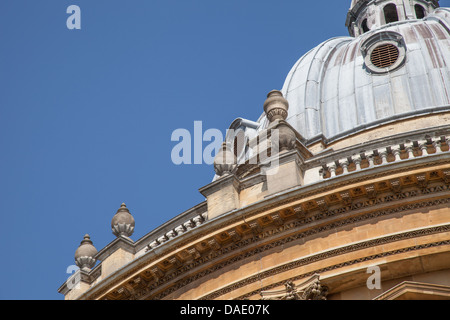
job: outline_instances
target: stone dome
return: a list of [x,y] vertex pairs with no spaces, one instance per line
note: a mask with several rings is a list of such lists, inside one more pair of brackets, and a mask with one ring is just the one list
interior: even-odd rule
[[[450,10],[446,8],[436,8],[437,1],[415,1],[422,3],[425,8],[425,17],[420,19],[406,15],[399,9],[398,14],[398,21],[387,23],[364,30],[354,24],[373,11],[369,6],[375,2],[361,0],[352,2],[351,12],[357,5],[359,11],[353,15],[353,32],[362,34],[352,37],[337,37],[324,42],[301,57],[289,72],[281,91],[289,103],[288,121],[307,141],[323,135],[329,141],[382,124],[430,113],[442,112],[450,109],[450,76],[449,72],[450,58]],[[260,129],[266,128],[269,122],[264,113],[259,120]],[[393,1],[382,1],[378,8],[380,12]],[[395,1],[403,4],[402,0]]]

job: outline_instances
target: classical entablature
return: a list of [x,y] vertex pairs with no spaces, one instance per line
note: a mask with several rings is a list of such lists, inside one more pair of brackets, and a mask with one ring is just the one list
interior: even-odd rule
[[[102,280],[78,298],[85,299],[172,299],[176,298],[199,299],[256,299],[262,292],[283,286],[287,281],[300,282],[317,273],[322,275],[322,283],[328,286],[331,296],[337,289],[344,290],[345,284],[335,287],[335,277],[349,272],[354,281],[360,277],[360,286],[367,277],[364,268],[374,264],[389,265],[398,263],[405,259],[413,266],[416,258],[423,262],[429,258],[429,269],[420,271],[431,272],[449,263],[450,225],[448,219],[448,208],[450,201],[450,169],[447,158],[436,157],[436,161],[418,161],[412,166],[398,161],[389,171],[382,167],[373,167],[370,181],[366,175],[358,174],[336,177],[334,183],[290,190],[275,197],[269,197],[263,204],[257,203],[206,222],[187,233],[176,236],[165,244],[140,256]],[[114,244],[116,251],[136,255],[136,248],[143,247],[142,243],[130,243],[119,237]],[[235,281],[214,288],[210,282],[216,282],[224,274],[233,272],[241,274],[232,276]],[[386,279],[416,271],[411,267],[397,274],[392,271],[387,271]],[[255,268],[258,263],[266,264],[266,268],[252,270],[248,273],[239,272],[241,268]],[[94,269],[90,281],[95,282],[95,272],[101,277],[102,271]],[[333,240],[334,235],[342,234],[342,238]],[[279,257],[281,251],[285,257]]]
[[[256,122],[239,118],[232,123],[233,134],[227,136],[215,159],[213,181],[199,190],[206,200],[135,241],[131,240],[136,222],[124,203],[112,218],[111,229],[116,238],[98,253],[87,234],[74,257],[80,270],[58,289],[67,299],[236,300],[391,299],[448,298],[450,270],[450,102],[446,87],[450,80],[444,61],[449,58],[450,26],[446,27],[450,11],[437,7],[437,1],[394,1],[409,13],[397,21],[367,30],[358,24],[372,6],[391,5],[388,1],[353,1],[349,17],[354,38],[330,40],[302,57],[288,76],[283,90],[270,91],[263,106],[264,115]],[[380,65],[375,72],[364,64],[371,52],[392,50],[396,43],[405,47],[390,58],[392,70]],[[426,73],[418,72],[415,63],[427,55],[432,53],[436,63],[425,64]],[[379,269],[379,287],[368,286],[369,270]],[[419,2],[423,5],[425,18],[411,19],[411,12]],[[360,74],[361,83],[347,84],[349,75]],[[420,94],[432,96],[431,100],[420,104]],[[440,76],[439,84],[431,85],[430,79]],[[333,79],[339,83],[337,91],[332,85]],[[343,79],[333,78],[338,70]],[[391,6],[386,18],[391,18],[393,13]],[[345,59],[343,49],[352,53]],[[368,98],[357,90],[367,90]],[[323,70],[319,77],[313,70]],[[358,53],[362,43],[365,51]],[[374,58],[373,63],[385,63]],[[385,12],[382,6],[376,12]]]

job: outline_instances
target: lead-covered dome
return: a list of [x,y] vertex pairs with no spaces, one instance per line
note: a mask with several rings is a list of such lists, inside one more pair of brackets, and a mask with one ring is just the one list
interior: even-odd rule
[[[287,121],[307,140],[322,135],[329,139],[337,138],[381,124],[396,120],[450,109],[450,79],[448,66],[450,62],[450,10],[446,8],[436,8],[437,1],[386,1],[378,2],[361,0],[353,1],[347,22],[352,33],[362,33],[353,37],[340,37],[327,40],[300,58],[289,73],[281,91],[289,103],[289,111]],[[397,9],[397,21],[389,22],[389,16],[385,16],[381,22],[374,18],[377,12],[381,15],[385,14],[391,4]],[[267,120],[264,114],[259,120],[262,129],[267,126]],[[423,8],[423,12],[411,11],[419,5]]]

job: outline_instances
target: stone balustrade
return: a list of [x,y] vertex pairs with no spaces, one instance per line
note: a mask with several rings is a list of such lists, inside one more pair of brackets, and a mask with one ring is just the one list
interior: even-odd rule
[[370,152],[364,152],[357,155],[350,156],[343,158],[337,159],[330,163],[324,164],[320,170],[320,174],[324,180],[353,172],[388,164],[427,156],[447,152],[449,152],[449,136],[442,136],[437,138],[428,138],[421,140],[417,140],[405,143],[392,145],[375,149]]
[[193,218],[182,224],[177,226],[171,230],[162,235],[161,235],[147,245],[145,249],[145,253],[159,246],[168,241],[169,241],[186,232],[201,225],[206,221],[207,217],[207,213],[203,213]]

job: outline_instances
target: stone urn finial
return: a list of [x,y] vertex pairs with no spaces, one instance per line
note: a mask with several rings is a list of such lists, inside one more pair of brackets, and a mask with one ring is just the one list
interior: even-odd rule
[[80,244],[75,253],[75,260],[76,264],[80,269],[88,271],[94,267],[96,262],[95,256],[97,253],[97,249],[94,247],[89,235],[86,234]]
[[296,142],[296,135],[293,129],[290,127],[285,123],[282,123],[277,126],[275,130],[279,131],[278,132],[278,141],[276,138],[273,142],[274,146],[277,145],[277,148],[280,152],[288,150],[292,150],[295,148]]
[[[282,92],[278,90],[273,90],[268,93],[267,98],[264,104],[264,109],[266,116],[270,123],[269,126],[274,125],[271,129],[273,135],[275,131],[278,135],[278,139],[273,139],[273,145],[279,152],[287,150],[291,150],[295,148],[296,139],[296,135],[294,131],[285,121],[288,116],[289,103],[283,96]],[[278,123],[275,122],[278,120]]]
[[289,105],[288,101],[284,98],[282,93],[278,90],[273,90],[268,93],[266,101],[264,103],[264,111],[269,121],[272,122],[276,120],[286,120],[288,113]]
[[221,176],[227,173],[232,173],[236,166],[236,161],[237,163],[236,157],[232,151],[230,146],[225,142],[223,142],[222,145],[217,154],[214,161],[214,167],[215,171],[218,176]]
[[111,223],[112,233],[117,237],[121,236],[130,237],[134,232],[135,225],[135,221],[129,210],[123,202],[121,206],[118,210],[112,219]]

